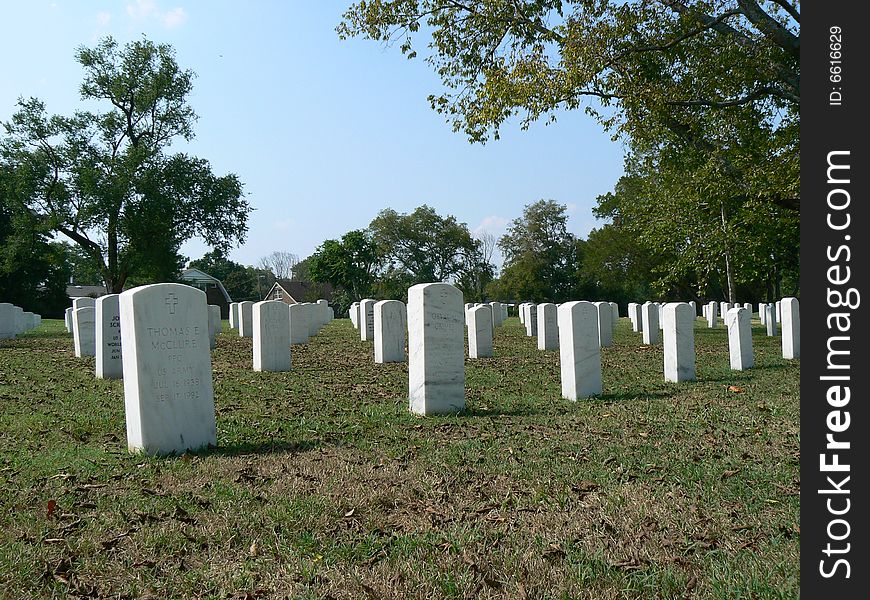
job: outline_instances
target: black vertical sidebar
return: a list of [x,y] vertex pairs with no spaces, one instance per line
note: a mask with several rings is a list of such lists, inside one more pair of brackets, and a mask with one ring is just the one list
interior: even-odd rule
[[870,474],[867,467],[870,442],[870,398],[870,361],[868,357],[867,294],[870,257],[865,244],[870,234],[870,213],[867,209],[870,172],[865,135],[869,100],[863,95],[870,59],[866,21],[861,18],[865,2],[812,0],[801,4],[801,299],[801,593],[804,598],[865,598],[870,588],[870,535],[866,519],[870,508]]

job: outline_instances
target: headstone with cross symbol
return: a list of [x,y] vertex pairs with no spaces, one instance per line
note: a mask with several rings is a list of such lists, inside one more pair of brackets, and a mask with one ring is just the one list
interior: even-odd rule
[[162,455],[182,452],[216,444],[216,429],[206,296],[201,290],[182,284],[165,283],[142,286],[123,292],[119,297],[123,372],[128,445],[129,451]]

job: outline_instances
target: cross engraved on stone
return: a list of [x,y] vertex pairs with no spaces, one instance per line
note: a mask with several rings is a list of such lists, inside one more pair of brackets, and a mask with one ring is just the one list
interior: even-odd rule
[[175,307],[179,301],[177,297],[176,297],[174,293],[170,293],[165,299],[165,303],[169,308],[169,314],[175,314]]

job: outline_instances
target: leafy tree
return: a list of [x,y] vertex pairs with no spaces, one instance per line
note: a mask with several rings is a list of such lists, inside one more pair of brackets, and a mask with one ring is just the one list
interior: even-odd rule
[[441,217],[432,207],[422,205],[409,214],[400,214],[392,209],[383,209],[369,226],[374,243],[378,245],[378,252],[383,259],[386,271],[396,271],[406,273],[409,284],[455,280],[464,272],[478,267],[482,259],[478,242],[472,237],[466,225],[458,222],[454,216]]
[[0,168],[0,301],[13,303],[27,311],[37,313],[47,317],[59,317],[70,303],[66,290],[70,269],[64,258],[63,248],[49,241],[49,236],[34,223],[32,216],[6,201],[5,184],[9,182]]
[[538,302],[569,300],[580,292],[578,282],[579,265],[577,239],[567,229],[566,207],[551,200],[541,200],[525,207],[522,216],[514,220],[509,226],[506,234],[501,237],[498,244],[504,257],[504,264],[500,279],[501,292],[510,294],[511,299],[526,299]]
[[[644,200],[646,219],[657,219],[644,233],[646,248],[674,261],[656,281],[656,287],[663,291],[696,279],[696,293],[722,288],[733,301],[744,282],[771,272],[774,280],[797,281],[793,258],[795,224],[800,204],[798,180],[799,144],[800,15],[798,5],[787,0],[471,0],[463,3],[437,0],[388,0],[353,4],[337,29],[341,37],[360,36],[387,42],[401,40],[401,51],[413,58],[422,24],[431,35],[429,62],[441,78],[447,91],[430,96],[431,106],[477,143],[497,137],[503,124],[518,117],[523,128],[542,117],[554,121],[558,110],[583,108],[630,148],[627,171],[633,178],[648,178]],[[514,289],[534,295],[532,255],[524,257],[522,272],[504,272],[501,277]],[[777,242],[754,244],[742,237],[753,215],[762,215]],[[699,242],[690,252],[682,252],[688,238]],[[643,223],[639,218],[631,224],[637,236]],[[698,274],[691,273],[689,260],[696,259]],[[668,227],[677,218],[682,227]],[[656,181],[661,173],[669,184]],[[678,186],[680,176],[690,184]]]
[[234,174],[215,176],[206,160],[180,153],[168,154],[172,141],[192,139],[195,114],[187,101],[192,89],[193,72],[178,68],[172,47],[143,39],[120,48],[112,38],[105,38],[94,48],[79,47],[75,56],[86,72],[80,90],[83,102],[106,104],[105,112],[78,111],[72,117],[48,116],[44,104],[36,98],[18,100],[19,110],[5,126],[7,136],[0,141],[0,161],[13,172],[13,199],[29,210],[44,229],[63,234],[77,244],[98,268],[110,292],[120,292],[128,278],[137,276],[143,280],[161,280],[176,272],[183,258],[177,253],[183,241],[198,235],[215,247],[225,249],[245,237],[249,206],[243,199],[242,184]]
[[55,248],[57,252],[70,271],[71,281],[79,285],[104,285],[101,272],[80,246],[71,244],[67,242],[55,242]]
[[301,282],[310,281],[311,279],[309,271],[309,258],[306,258],[293,265],[290,277],[292,281],[297,281]]
[[[649,285],[655,278],[653,271],[663,260],[653,258],[652,253],[638,243],[636,236],[625,228],[614,223],[605,225],[590,232],[586,241],[584,257],[582,263],[582,273],[590,279],[601,295],[624,306],[631,302],[641,302],[654,298],[655,293]],[[678,296],[682,298],[690,298],[693,296]]]
[[347,233],[339,240],[325,240],[308,259],[308,271],[312,281],[331,284],[338,291],[333,300],[339,308],[339,312],[345,312],[351,303],[369,295],[375,283],[375,274],[380,258],[377,251],[377,246],[366,231],[356,230]]
[[600,104],[587,104],[606,126],[625,125],[629,131],[644,125],[643,117],[656,116],[655,123],[669,123],[678,131],[684,111],[718,109],[750,105],[772,111],[787,106],[792,120],[799,103],[799,10],[789,0],[628,0],[471,0],[464,2],[436,0],[385,0],[353,3],[336,29],[342,38],[357,36],[385,42],[401,41],[400,48],[410,59],[416,56],[414,37],[420,35],[421,24],[431,33],[429,63],[437,72],[448,91],[428,97],[433,108],[451,119],[455,131],[463,130],[473,141],[484,141],[490,134],[497,137],[500,126],[511,117],[522,116],[523,127],[543,116],[552,118],[557,108],[577,109],[588,99]]

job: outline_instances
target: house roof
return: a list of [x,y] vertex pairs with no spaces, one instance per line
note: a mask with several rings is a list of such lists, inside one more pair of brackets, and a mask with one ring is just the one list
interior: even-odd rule
[[104,285],[81,285],[69,284],[66,288],[66,293],[69,298],[94,297],[99,297],[108,294]]
[[229,303],[233,301],[220,280],[196,268],[190,268],[182,271],[180,275],[181,280],[194,283],[207,284],[213,284],[220,290],[225,299]]
[[275,286],[279,286],[284,292],[294,300],[298,302],[302,302],[306,301],[306,296],[312,291],[316,289],[321,298],[331,301],[333,290],[331,284],[325,283],[304,282],[300,281],[293,281],[285,279],[279,279],[272,286],[266,296],[270,295]]

